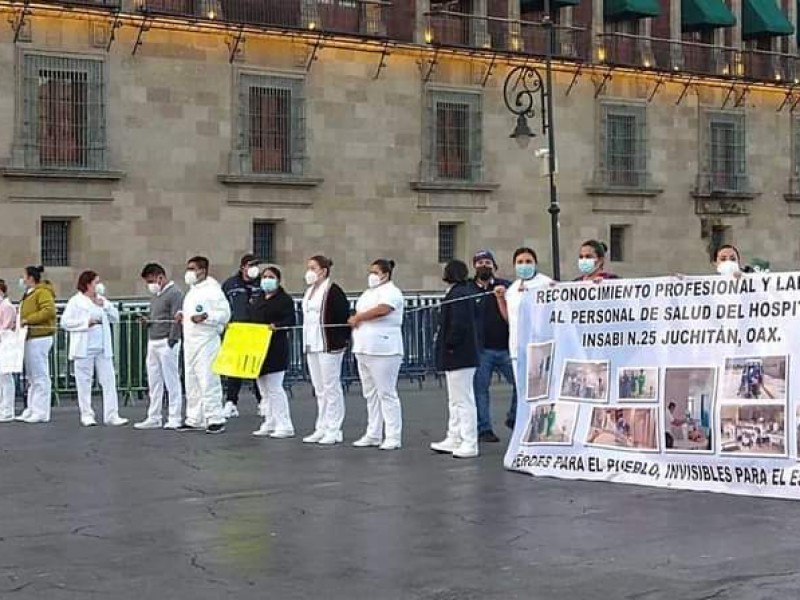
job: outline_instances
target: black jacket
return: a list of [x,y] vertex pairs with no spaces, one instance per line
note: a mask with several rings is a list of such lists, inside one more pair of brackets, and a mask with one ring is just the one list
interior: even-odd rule
[[474,289],[470,283],[461,283],[453,286],[444,298],[443,302],[449,302],[441,307],[438,330],[436,336],[437,366],[440,371],[449,371],[477,367],[479,363],[479,351],[477,329],[477,307],[474,300],[462,300],[455,302],[449,301],[469,296],[474,293]]
[[[322,321],[324,325],[338,324],[345,325],[350,317],[350,303],[342,289],[336,283],[331,283],[323,301],[323,308]],[[351,338],[351,329],[347,327],[325,327],[323,333],[325,352],[337,352],[345,349]]]
[[[249,314],[251,323],[268,324],[277,328],[293,326],[296,322],[296,317],[294,303],[291,297],[280,287],[273,297],[267,298],[263,294],[252,300]],[[289,367],[289,332],[285,330],[273,331],[268,352],[260,373],[262,375],[284,371]]]
[[[477,331],[479,348],[488,348],[494,350],[508,350],[508,342],[509,334],[507,321],[503,318],[498,306],[497,299],[494,295],[486,295],[475,300],[477,307]],[[497,286],[502,286],[508,289],[512,282],[499,278],[494,278],[489,282],[487,287],[481,287],[475,279],[471,280],[471,293],[478,294],[493,291]]]
[[229,303],[231,310],[231,322],[248,322],[250,318],[250,305],[252,300],[262,295],[262,291],[258,281],[247,281],[242,277],[241,273],[237,273],[226,280],[222,285],[222,289]]

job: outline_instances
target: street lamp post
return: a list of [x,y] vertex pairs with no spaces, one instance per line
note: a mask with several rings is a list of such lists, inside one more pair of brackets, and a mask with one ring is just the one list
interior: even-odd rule
[[546,32],[545,77],[544,82],[540,73],[535,67],[525,65],[516,67],[508,74],[504,86],[504,98],[506,106],[517,118],[517,123],[511,136],[521,148],[526,148],[535,135],[528,125],[528,118],[535,118],[535,97],[539,95],[542,131],[547,134],[547,151],[550,204],[548,209],[551,219],[551,253],[554,279],[560,280],[560,256],[559,223],[560,208],[555,177],[556,161],[554,126],[552,71],[552,55],[555,42],[555,32],[551,16],[551,0],[544,0],[544,15],[542,24]]

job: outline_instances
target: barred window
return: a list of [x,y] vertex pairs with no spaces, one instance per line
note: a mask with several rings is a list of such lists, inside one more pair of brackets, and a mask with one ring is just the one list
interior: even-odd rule
[[648,181],[647,164],[647,141],[646,114],[644,106],[615,103],[604,103],[601,107],[601,133],[599,179],[600,185],[610,187],[641,188],[646,186]]
[[609,233],[609,249],[610,261],[615,262],[624,262],[628,254],[627,249],[629,225],[611,225]]
[[459,224],[455,223],[439,223],[438,228],[438,262],[445,263],[457,257],[457,249]]
[[482,127],[481,95],[477,94],[455,92],[431,91],[429,97],[428,126],[426,132],[428,139],[428,154],[425,161],[428,180],[477,182],[482,178],[482,151],[481,147]]
[[303,90],[303,81],[298,79],[246,74],[240,77],[240,166],[243,173],[302,175],[304,170],[305,148],[305,122]]
[[41,262],[43,266],[58,267],[70,266],[70,221],[63,219],[42,219],[40,226],[41,258]]
[[21,142],[25,167],[55,169],[101,170],[106,168],[106,148],[103,64],[98,60],[84,59],[34,54],[24,54],[23,58],[22,79],[22,111]]
[[277,225],[275,222],[261,221],[255,221],[252,228],[253,248],[253,254],[261,260],[265,262],[276,262],[276,233]]
[[705,138],[703,163],[705,171],[705,180],[710,192],[745,192],[748,187],[746,160],[745,122],[744,113],[708,111],[706,115]]

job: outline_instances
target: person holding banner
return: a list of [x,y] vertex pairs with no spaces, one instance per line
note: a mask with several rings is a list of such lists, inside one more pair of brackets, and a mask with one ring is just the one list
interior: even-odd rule
[[212,371],[212,365],[220,349],[221,343],[220,337],[231,316],[229,304],[218,282],[209,275],[209,260],[202,256],[195,256],[188,261],[184,279],[189,289],[185,295],[182,309],[175,318],[183,325],[184,362],[186,397],[186,419],[181,431],[204,430],[209,434],[216,434],[225,432],[225,418],[222,411],[222,388],[220,376]]
[[579,252],[578,265],[578,270],[582,274],[573,281],[590,281],[599,282],[608,279],[617,279],[618,276],[605,270],[605,257],[608,250],[606,244],[597,240],[588,240],[581,245]]
[[[15,384],[14,373],[0,371],[0,423],[14,422]],[[13,305],[7,298],[7,285],[5,281],[0,278],[0,343],[2,343],[2,336],[3,332],[11,332],[16,328],[17,312]]]
[[61,319],[61,327],[69,333],[69,359],[74,362],[74,366],[81,425],[88,427],[97,425],[92,407],[92,386],[95,371],[102,390],[104,424],[112,426],[125,426],[129,420],[120,417],[118,411],[118,399],[113,358],[113,343],[111,329],[111,323],[119,323],[119,313],[115,305],[106,298],[105,286],[96,272],[89,270],[80,273],[76,286],[78,291],[68,302]]
[[289,341],[287,328],[294,326],[296,322],[294,302],[289,294],[281,287],[281,273],[277,266],[267,266],[261,274],[260,287],[263,293],[252,301],[250,309],[250,319],[252,323],[268,325],[273,328],[269,346],[257,383],[261,396],[261,406],[264,419],[260,428],[252,434],[258,437],[287,438],[294,437],[295,432],[291,417],[287,394],[283,386],[284,377],[289,364]]
[[21,327],[29,327],[25,346],[24,367],[28,382],[27,408],[15,419],[28,423],[49,423],[51,412],[51,399],[52,383],[49,372],[49,356],[56,330],[57,315],[55,301],[55,292],[51,282],[42,279],[44,267],[29,266],[24,269],[24,274],[19,283],[24,292],[19,308]]
[[716,269],[719,274],[724,276],[741,277],[742,273],[741,260],[741,256],[738,250],[734,245],[726,244],[721,246],[716,250],[715,257],[715,261]]
[[368,288],[359,298],[356,305],[356,313],[348,320],[353,328],[353,352],[357,359],[363,394],[367,404],[368,419],[366,433],[352,445],[356,447],[377,447],[382,450],[395,450],[401,448],[402,430],[402,413],[400,400],[397,391],[397,381],[404,353],[402,331],[404,300],[402,292],[392,281],[392,275],[395,265],[394,261],[379,258],[371,264],[368,279]]
[[446,439],[430,444],[431,449],[439,453],[448,453],[457,458],[470,458],[478,456],[477,411],[473,381],[479,362],[479,345],[477,331],[477,309],[472,293],[474,289],[468,281],[468,267],[462,260],[451,260],[444,268],[443,281],[450,285],[442,302],[439,325],[436,337],[437,369],[445,372],[447,388],[449,416]]
[[318,406],[318,412],[314,432],[302,439],[304,443],[316,443],[324,445],[332,445],[344,441],[341,429],[345,414],[344,397],[341,379],[341,370],[344,353],[351,336],[351,330],[348,324],[350,304],[341,288],[330,280],[330,273],[333,262],[325,256],[317,255],[308,260],[305,280],[308,287],[302,300],[303,318],[303,344],[309,371]]

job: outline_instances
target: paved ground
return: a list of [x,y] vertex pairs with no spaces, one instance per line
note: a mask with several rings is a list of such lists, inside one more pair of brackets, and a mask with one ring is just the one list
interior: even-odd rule
[[[443,433],[445,408],[438,385],[428,382],[424,392],[405,390],[406,448],[394,453],[339,447],[309,447],[296,440],[258,440],[248,435],[258,424],[248,401],[248,415],[232,422],[226,435],[79,428],[75,408],[59,408],[48,426],[0,425],[0,598],[216,599],[221,598],[427,600],[519,599],[754,600],[797,598],[800,590],[798,524],[799,503],[649,489],[619,485],[535,479],[502,470],[503,445],[489,445],[478,460],[462,461],[429,453],[427,443]],[[296,424],[306,432],[313,420],[313,402],[306,388],[298,387],[293,402]],[[354,388],[348,397],[347,439],[355,440],[364,424],[363,404]],[[124,411],[127,416],[141,416],[142,406]],[[506,399],[495,411],[499,421]]]

